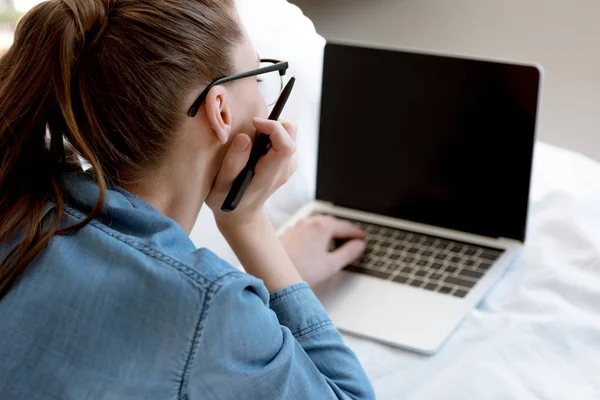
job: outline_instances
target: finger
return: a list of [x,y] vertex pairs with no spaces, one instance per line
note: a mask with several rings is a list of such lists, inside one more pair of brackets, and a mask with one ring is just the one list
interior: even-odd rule
[[287,132],[279,122],[255,118],[254,123],[258,131],[267,134],[271,140],[272,148],[265,156],[261,158],[256,168],[256,176],[255,180],[257,186],[279,187],[286,182],[290,171],[290,161],[295,151],[295,144]]
[[295,151],[295,144],[289,134],[282,125],[282,124],[277,121],[268,120],[260,118],[254,118],[253,123],[257,130],[268,135],[271,140],[273,150],[284,157],[290,157]]
[[228,191],[233,182],[246,164],[249,158],[251,147],[251,140],[249,136],[245,134],[238,134],[232,141],[225,156],[215,182],[214,187],[217,191]]
[[357,239],[347,242],[343,245],[329,254],[330,261],[335,269],[339,270],[343,268],[353,262],[357,260],[363,253],[365,249],[365,245],[364,241]]
[[335,218],[331,218],[328,223],[331,234],[333,238],[363,238],[367,235],[365,232],[353,224],[347,221],[343,221]]
[[282,125],[294,142],[296,141],[297,137],[297,130],[295,126],[295,125],[288,121],[284,120],[280,120],[281,125]]

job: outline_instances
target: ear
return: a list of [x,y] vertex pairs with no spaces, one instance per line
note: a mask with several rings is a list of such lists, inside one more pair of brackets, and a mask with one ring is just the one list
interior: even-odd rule
[[229,140],[229,136],[232,129],[232,116],[227,92],[222,86],[216,86],[210,89],[204,103],[207,119],[210,127],[219,142],[226,144]]

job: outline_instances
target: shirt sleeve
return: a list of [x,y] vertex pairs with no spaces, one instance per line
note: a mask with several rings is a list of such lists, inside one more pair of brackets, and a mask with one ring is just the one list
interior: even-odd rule
[[319,301],[306,283],[295,284],[269,295],[262,281],[245,274],[237,273],[226,277],[212,297],[206,311],[188,383],[187,392],[189,399],[375,399],[371,384],[354,353],[347,347]]

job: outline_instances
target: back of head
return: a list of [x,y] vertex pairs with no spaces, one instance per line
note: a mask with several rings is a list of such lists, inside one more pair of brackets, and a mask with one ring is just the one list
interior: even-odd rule
[[[95,217],[102,207],[107,182],[123,185],[134,184],[144,179],[161,164],[189,105],[183,104],[192,89],[233,72],[232,47],[242,39],[242,31],[237,20],[232,0],[51,0],[38,5],[21,20],[16,30],[14,44],[0,60],[0,109],[4,115],[0,122],[0,244],[17,234],[23,234],[20,242],[0,264],[0,297],[5,294],[52,236],[77,229]],[[76,226],[58,231],[64,200],[64,190],[61,177],[66,170],[80,169],[79,157],[91,163],[101,194],[98,203],[86,220]],[[49,201],[56,204],[57,215],[51,224],[41,225],[42,211]]]

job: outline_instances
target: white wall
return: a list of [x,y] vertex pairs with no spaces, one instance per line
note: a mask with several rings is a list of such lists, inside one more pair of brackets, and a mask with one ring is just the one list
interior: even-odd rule
[[32,8],[34,6],[43,1],[44,0],[13,0],[14,6],[16,10],[21,12],[25,12]]
[[537,62],[544,66],[546,74],[539,136],[541,140],[579,151],[600,160],[600,1],[596,0],[364,0],[292,0],[314,21],[318,31],[326,37],[343,38],[472,55]]
[[[11,24],[6,24],[1,26],[0,27],[0,52],[5,50],[12,45],[13,41],[13,30],[14,26]],[[35,5],[43,1],[44,0],[13,0],[13,5],[16,10],[20,12],[24,13],[31,9]]]

